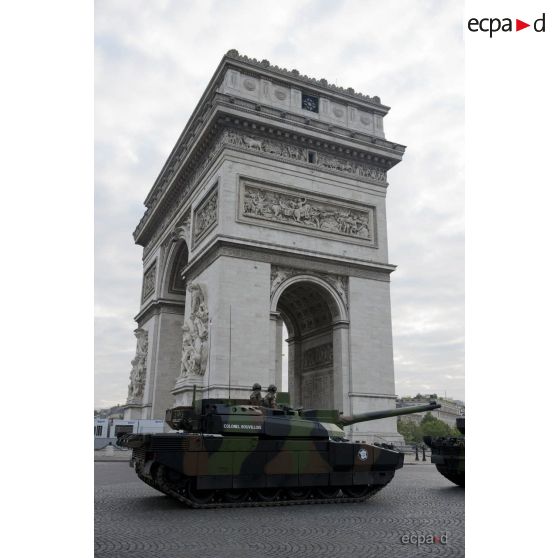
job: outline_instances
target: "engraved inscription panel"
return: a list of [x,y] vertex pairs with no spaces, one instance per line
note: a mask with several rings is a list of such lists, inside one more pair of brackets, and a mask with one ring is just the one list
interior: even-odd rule
[[327,367],[333,365],[333,343],[329,342],[306,350],[303,354],[303,370],[310,370]]
[[331,409],[333,404],[332,396],[333,390],[331,372],[320,374],[304,374],[302,380],[302,394],[301,403],[304,408]]

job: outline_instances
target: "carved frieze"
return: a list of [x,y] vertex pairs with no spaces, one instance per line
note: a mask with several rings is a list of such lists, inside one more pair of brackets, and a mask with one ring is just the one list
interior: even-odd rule
[[142,303],[153,293],[155,289],[156,275],[156,261],[145,271],[143,280],[142,297]]
[[208,353],[208,348],[209,316],[207,304],[207,297],[204,285],[197,283],[191,283],[187,289],[191,296],[190,307],[190,315],[186,318],[182,328],[183,334],[181,366],[181,370],[179,378],[196,378],[204,375],[207,367]]
[[136,403],[141,402],[144,391],[146,376],[146,362],[148,351],[148,333],[145,329],[138,328],[133,332],[137,340],[135,358],[131,361],[132,369],[129,376],[130,380],[128,388],[128,394],[127,403]]
[[[226,130],[222,137],[225,143],[231,145],[267,154],[285,159],[292,159],[302,162],[309,162],[308,149],[283,141],[276,139],[252,136],[237,130]],[[386,184],[386,170],[379,167],[365,163],[357,162],[347,158],[338,156],[333,156],[325,152],[317,151],[317,157],[313,164],[326,170],[354,175]]]
[[194,245],[196,246],[203,237],[217,224],[218,212],[218,190],[214,189],[194,211]]
[[347,309],[348,309],[348,279],[346,276],[308,271],[301,269],[289,268],[272,265],[270,279],[270,296],[272,299],[275,293],[282,283],[289,279],[298,275],[309,275],[318,277],[330,284],[340,296]]
[[324,368],[333,365],[333,342],[329,342],[324,344],[305,350],[303,354],[303,370],[309,370]]
[[310,196],[305,193],[244,181],[241,189],[240,212],[243,218],[255,219],[302,228],[356,238],[365,240],[374,241],[372,221],[373,217],[372,210],[368,208],[357,209],[356,207],[338,204],[317,196]]

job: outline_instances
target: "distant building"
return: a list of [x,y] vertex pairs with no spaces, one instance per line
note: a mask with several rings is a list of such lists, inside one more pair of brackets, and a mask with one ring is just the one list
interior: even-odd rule
[[[463,402],[458,400],[439,398],[435,394],[431,395],[419,395],[412,398],[408,397],[398,398],[396,402],[396,407],[398,408],[414,406],[429,403],[432,399],[436,399],[439,404],[441,404],[441,408],[431,411],[432,415],[450,426],[455,427],[456,417],[465,415],[465,406]],[[405,420],[419,424],[427,413],[425,412],[402,416],[400,420]]]
[[124,409],[121,405],[117,405],[109,408],[99,409],[95,409],[95,418],[104,419],[104,418],[117,419],[124,419]]
[[117,439],[119,435],[130,433],[148,434],[165,432],[165,424],[163,420],[142,419],[130,420],[124,420],[117,418],[94,418],[94,429],[95,449],[101,449],[109,445],[115,445]]

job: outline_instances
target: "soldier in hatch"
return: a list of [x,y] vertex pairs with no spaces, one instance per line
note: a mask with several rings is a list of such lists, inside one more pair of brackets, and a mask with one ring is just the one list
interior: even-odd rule
[[266,396],[264,398],[263,402],[263,406],[270,408],[277,408],[276,396],[277,388],[275,385],[271,384],[268,388]]
[[261,392],[261,385],[258,383],[254,383],[252,387],[252,392],[250,396],[250,404],[258,406],[262,405],[263,400]]

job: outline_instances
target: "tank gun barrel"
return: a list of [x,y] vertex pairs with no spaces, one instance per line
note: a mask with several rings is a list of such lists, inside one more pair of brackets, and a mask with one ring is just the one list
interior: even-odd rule
[[369,412],[347,416],[339,416],[339,426],[343,427],[362,422],[382,419],[385,418],[434,410],[442,406],[435,401],[431,401],[429,404],[409,407],[404,407],[379,411]]

